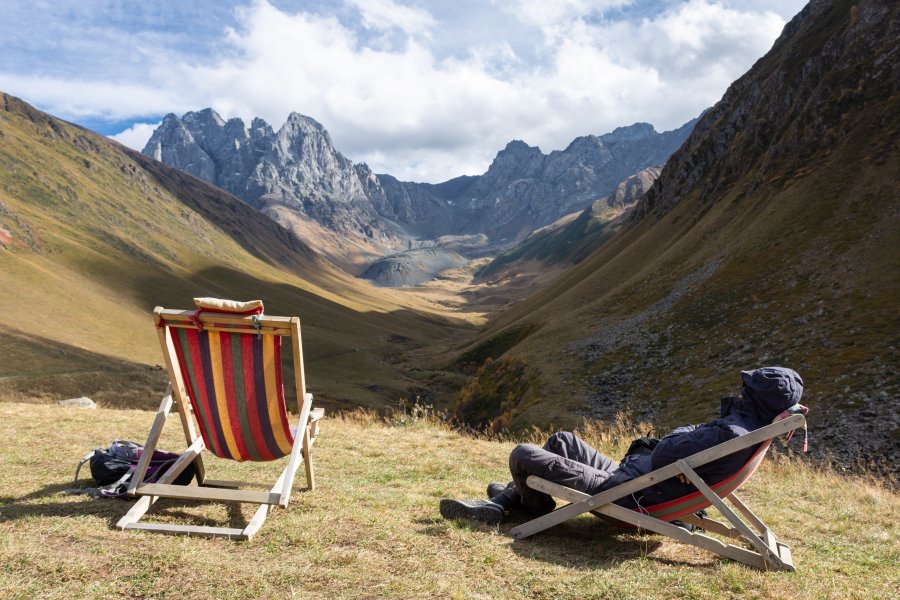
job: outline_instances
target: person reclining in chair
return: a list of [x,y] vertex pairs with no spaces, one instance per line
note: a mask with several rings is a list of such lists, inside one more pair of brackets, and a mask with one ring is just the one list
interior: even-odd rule
[[[520,444],[510,453],[509,464],[513,481],[506,485],[494,482],[488,485],[488,500],[441,499],[440,514],[447,519],[465,518],[492,524],[499,524],[510,509],[519,506],[538,517],[555,509],[555,500],[547,494],[528,487],[525,480],[532,475],[593,495],[665,466],[678,460],[765,426],[786,411],[806,414],[807,408],[799,404],[803,390],[803,380],[793,369],[780,367],[766,367],[741,373],[743,386],[739,397],[722,398],[720,418],[700,425],[687,425],[677,428],[660,440],[645,437],[634,441],[622,461],[618,462],[604,455],[570,432],[554,433],[542,448],[531,444]],[[615,502],[627,508],[655,505],[697,491],[693,485],[678,478],[671,478]],[[698,474],[711,486],[742,468],[759,446],[751,447],[724,457],[698,469]]]

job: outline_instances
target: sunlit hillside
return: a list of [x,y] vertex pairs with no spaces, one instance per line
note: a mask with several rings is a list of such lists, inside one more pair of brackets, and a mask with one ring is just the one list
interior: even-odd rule
[[458,316],[437,302],[397,291],[376,288],[336,269],[271,220],[234,197],[88,131],[53,118],[8,95],[0,94],[0,289],[0,398],[54,399],[87,395],[107,406],[153,406],[165,384],[157,338],[150,313],[155,305],[190,309],[193,296],[214,296],[241,299],[263,298],[268,313],[301,316],[309,382],[320,401],[371,406],[397,401],[422,384],[406,377],[397,366],[405,351],[440,340],[479,317]]

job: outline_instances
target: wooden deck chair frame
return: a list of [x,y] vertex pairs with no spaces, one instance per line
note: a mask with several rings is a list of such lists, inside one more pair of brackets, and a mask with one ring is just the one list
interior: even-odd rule
[[[592,496],[532,475],[527,480],[527,486],[570,502],[552,512],[522,524],[510,530],[509,535],[516,539],[527,537],[582,514],[589,512],[673,538],[763,570],[795,571],[790,548],[778,540],[770,528],[739,499],[734,492],[751,475],[763,458],[772,439],[805,426],[806,422],[803,415],[793,415],[782,420],[700,452],[605,491]],[[613,504],[617,500],[680,474],[692,482],[702,496],[699,503],[691,503],[691,514],[684,516],[673,513],[661,519]],[[696,469],[715,460],[758,444],[766,446],[756,452],[748,465],[751,469],[736,486],[729,486],[729,490],[721,496],[697,474]],[[703,534],[690,532],[669,522],[676,518],[711,532],[748,544],[753,550],[727,543]],[[692,514],[710,505],[715,506],[729,524]],[[756,530],[741,519],[724,501],[729,502]]]
[[[128,490],[130,494],[141,496],[127,514],[118,521],[117,527],[124,530],[133,529],[163,533],[250,540],[261,527],[273,506],[287,507],[301,460],[305,465],[308,490],[316,488],[311,452],[318,433],[318,421],[323,415],[322,408],[312,409],[312,395],[306,393],[299,318],[260,315],[256,317],[187,311],[168,310],[158,307],[153,312],[170,382],[159,408]],[[242,329],[252,329],[254,334],[283,336],[290,339],[297,398],[303,399],[287,465],[269,492],[253,491],[241,488],[259,488],[259,484],[207,479],[201,453],[206,449],[203,437],[198,435],[192,415],[193,411],[172,338],[172,328],[190,328],[233,333]],[[179,525],[141,522],[142,517],[159,498],[258,504],[258,509],[243,529],[222,527]],[[177,410],[188,446],[175,463],[154,483],[144,483],[150,459],[174,405]],[[172,481],[193,462],[198,486],[172,485]]]

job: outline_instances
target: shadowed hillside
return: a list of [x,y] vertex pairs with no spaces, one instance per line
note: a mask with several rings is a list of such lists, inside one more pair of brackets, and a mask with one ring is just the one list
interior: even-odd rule
[[309,381],[320,402],[336,401],[378,407],[415,392],[421,385],[404,377],[397,363],[402,353],[467,325],[432,303],[360,282],[335,268],[282,227],[237,198],[88,131],[53,118],[8,95],[0,94],[0,289],[0,398],[58,398],[87,395],[102,399],[107,406],[153,406],[165,383],[163,372],[153,367],[162,360],[150,313],[155,304],[188,309],[196,295],[265,300],[267,313],[298,315],[302,320]]
[[788,25],[774,47],[703,116],[685,145],[673,155],[625,228],[553,285],[499,317],[463,356],[517,356],[539,370],[540,390],[513,409],[513,427],[533,422],[571,424],[582,415],[608,416],[624,408],[662,424],[708,418],[722,390],[739,386],[739,370],[775,363],[793,367],[805,378],[814,449],[897,468],[900,436],[898,357],[900,278],[900,70],[898,4],[886,1],[814,0]]

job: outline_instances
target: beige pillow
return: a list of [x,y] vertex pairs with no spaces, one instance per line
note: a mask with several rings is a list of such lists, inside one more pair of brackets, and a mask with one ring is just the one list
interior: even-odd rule
[[261,314],[263,311],[263,304],[262,300],[239,301],[207,297],[193,298],[197,307],[205,311],[238,314]]

